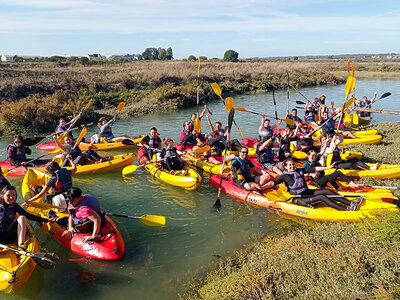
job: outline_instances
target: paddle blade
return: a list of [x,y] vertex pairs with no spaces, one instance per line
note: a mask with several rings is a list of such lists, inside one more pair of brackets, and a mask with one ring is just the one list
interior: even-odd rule
[[215,94],[216,94],[220,97],[221,97],[221,93],[222,93],[220,88],[218,84],[216,83],[212,83],[211,86]]
[[127,145],[137,146],[137,144],[131,139],[123,139],[121,142],[122,144]]
[[27,206],[31,206],[45,210],[50,209],[66,209],[66,207],[56,206],[52,204],[48,203],[32,201],[29,201],[25,202]]
[[249,112],[249,111],[243,108],[237,107],[236,107],[233,109],[244,112]]
[[351,60],[349,59],[347,63],[347,71],[349,77],[350,74],[350,66]]
[[352,119],[349,113],[348,114],[347,110],[344,116],[344,123],[347,124],[351,123]]
[[86,106],[85,105],[85,110],[89,108],[91,105],[93,101],[91,98],[90,100]]
[[37,253],[30,255],[35,262],[41,267],[45,269],[54,269],[59,258],[55,253]]
[[342,105],[341,110],[343,110],[347,108],[354,103],[355,99],[356,98],[352,97],[350,99],[346,101],[344,105]]
[[1,173],[5,178],[7,176],[10,170],[11,169],[1,169]]
[[216,211],[220,211],[221,207],[222,207],[221,202],[219,197],[218,197],[212,208],[212,210]]
[[355,112],[354,111],[353,118],[353,124],[355,125],[359,125],[359,117],[357,113]]
[[117,108],[119,113],[125,106],[126,104],[126,102],[121,102],[121,104],[120,102]]
[[391,95],[391,93],[389,92],[387,92],[383,94],[379,99],[385,98]]
[[69,131],[69,130],[66,131],[56,137],[58,141],[60,144],[64,144],[64,140],[67,135],[68,135]]
[[76,148],[80,143],[84,136],[85,136],[87,132],[87,128],[85,127],[84,127],[77,139],[73,147],[74,148]]
[[356,80],[356,78],[352,76],[349,76],[348,78],[345,86],[346,98],[347,99],[349,94],[353,91],[355,86]]
[[198,63],[198,76],[200,73],[200,64],[201,60],[200,59],[200,55],[198,58],[199,65]]
[[227,97],[225,103],[225,107],[227,112],[231,112],[230,111],[234,106],[234,99],[231,97]]
[[200,132],[201,128],[201,122],[199,118],[197,117],[199,116],[197,116],[194,122],[194,129],[196,132]]
[[165,216],[149,215],[144,215],[140,217],[136,217],[136,219],[140,220],[142,223],[148,226],[164,226],[166,222],[166,220]]
[[354,78],[355,74],[355,68],[356,67],[352,66],[352,75]]
[[228,119],[228,133],[232,132],[231,131],[232,126],[234,119],[234,114],[235,110],[233,109],[232,108],[229,112]]
[[188,153],[201,153],[209,151],[211,148],[211,146],[207,145],[206,146],[199,148],[193,150]]
[[27,146],[32,146],[38,143],[45,138],[43,137],[33,137],[29,138],[26,138],[22,140],[22,145]]
[[306,103],[302,101],[296,101],[297,104],[301,105],[305,105]]
[[289,118],[286,118],[283,120],[287,125],[294,126],[295,124],[294,120],[293,120]]
[[123,168],[122,173],[123,177],[124,176],[128,175],[136,171],[140,166],[134,165],[130,165],[128,166]]

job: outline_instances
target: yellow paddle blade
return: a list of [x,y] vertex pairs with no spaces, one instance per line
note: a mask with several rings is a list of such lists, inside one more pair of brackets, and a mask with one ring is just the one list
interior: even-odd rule
[[79,144],[83,138],[86,134],[87,133],[87,129],[86,127],[84,128],[83,129],[77,139],[73,147],[74,148],[76,148]]
[[352,66],[352,75],[354,78],[355,74],[355,68],[356,67]]
[[195,149],[189,152],[190,153],[201,153],[209,151],[211,148],[211,146],[207,145],[205,146],[204,146],[200,148]]
[[353,124],[355,125],[359,125],[359,117],[357,113],[355,111],[353,114]]
[[220,98],[222,93],[220,88],[218,84],[216,83],[212,83],[211,86],[215,94],[217,94]]
[[136,171],[140,166],[136,165],[130,165],[128,166],[123,168],[122,173],[123,176],[125,176],[132,173]]
[[60,144],[64,144],[64,140],[67,135],[68,135],[69,131],[70,130],[68,130],[64,132],[58,136],[57,135],[57,139]]
[[201,128],[201,122],[199,118],[197,117],[199,116],[197,116],[194,122],[194,129],[196,132],[200,132]]
[[91,105],[93,100],[91,99],[86,106],[85,109],[88,109]]
[[233,109],[244,112],[249,112],[249,111],[243,108],[237,107],[236,107]]
[[143,224],[150,226],[164,226],[166,222],[166,220],[165,216],[149,215],[144,215],[140,217],[136,217],[136,219],[140,220]]
[[29,206],[31,206],[39,208],[44,210],[56,208],[54,209],[67,209],[64,207],[56,206],[49,203],[38,202],[34,201],[26,201],[28,202],[24,202]]
[[199,63],[198,68],[198,74],[200,74],[200,55],[198,58]]
[[61,166],[63,162],[63,161],[62,157],[57,156],[55,157],[51,160],[57,163]]
[[356,81],[356,78],[352,76],[349,76],[346,83],[345,87],[346,97],[346,101],[348,98],[348,96],[354,89]]
[[355,99],[356,98],[352,97],[343,104],[345,105],[342,105],[340,109],[343,110],[347,108],[354,103]]
[[228,97],[227,99],[226,97],[225,106],[226,109],[229,113],[230,111],[234,106],[234,99],[232,97]]
[[47,154],[56,154],[62,152],[62,150],[60,149],[56,149],[52,151]]
[[347,124],[351,123],[352,122],[352,118],[348,112],[346,110],[344,117],[344,123]]
[[126,103],[127,102],[123,102],[119,103],[117,110],[118,108],[118,113],[120,111],[125,107]]
[[285,118],[283,121],[287,124],[292,126],[296,124],[295,123],[292,119],[288,118]]
[[8,174],[10,170],[11,169],[1,169],[1,172],[4,177],[6,177]]
[[349,77],[350,74],[350,66],[351,60],[349,59],[347,63],[347,71]]

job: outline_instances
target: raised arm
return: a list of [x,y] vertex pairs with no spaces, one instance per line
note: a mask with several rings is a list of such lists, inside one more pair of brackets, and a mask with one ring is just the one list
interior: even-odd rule
[[213,127],[211,120],[210,119],[210,115],[208,112],[207,115],[206,115],[209,126],[210,126],[211,132],[214,132],[215,130],[214,125]]

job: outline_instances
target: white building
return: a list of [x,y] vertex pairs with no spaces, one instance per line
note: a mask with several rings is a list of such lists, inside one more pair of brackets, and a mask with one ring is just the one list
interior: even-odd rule
[[13,62],[14,60],[14,56],[10,55],[2,55],[1,57],[1,61],[4,62]]
[[88,60],[100,60],[107,59],[106,57],[101,55],[102,54],[88,54],[88,56],[86,56],[90,59]]

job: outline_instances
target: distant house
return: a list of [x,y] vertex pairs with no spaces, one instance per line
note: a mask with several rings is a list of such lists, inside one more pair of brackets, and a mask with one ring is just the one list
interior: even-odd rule
[[101,60],[106,59],[106,57],[101,55],[102,54],[88,54],[88,56],[86,56],[90,59],[88,60]]
[[24,61],[31,60],[41,60],[44,58],[41,56],[19,56],[17,57],[21,57]]
[[122,60],[122,59],[130,61],[135,60],[140,60],[142,59],[142,55],[140,54],[116,54],[108,57],[108,60]]
[[13,62],[14,60],[14,56],[10,55],[2,55],[1,57],[1,61],[4,62]]

